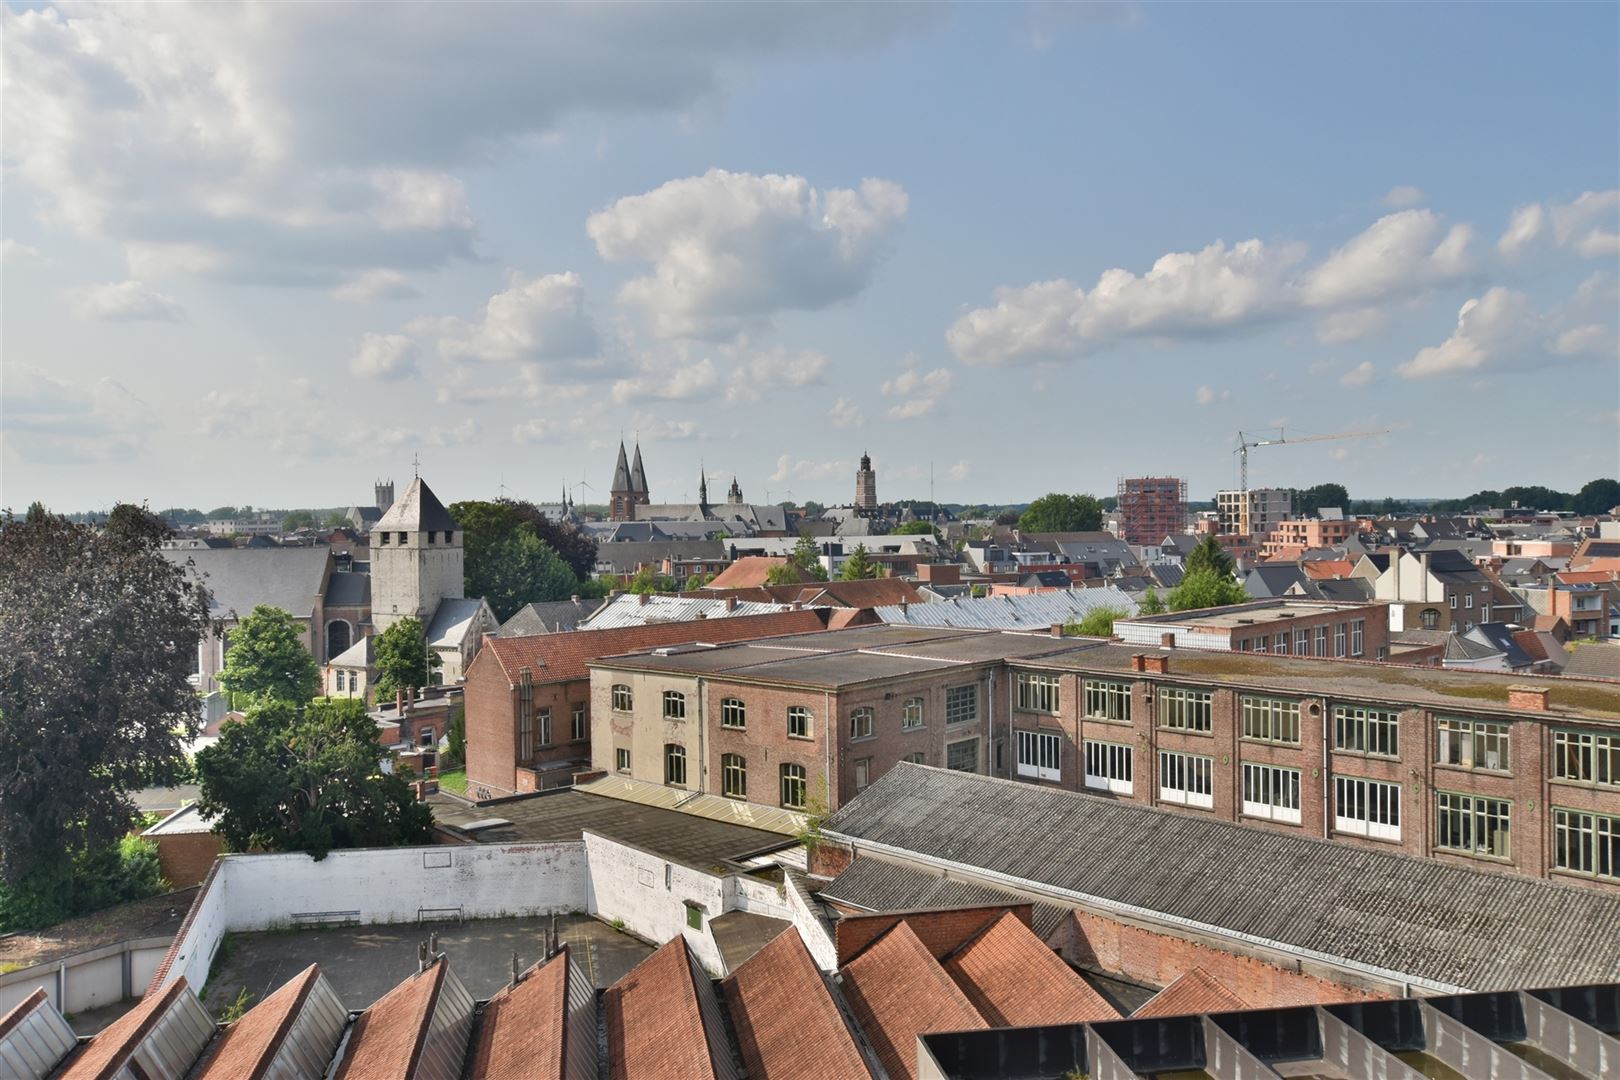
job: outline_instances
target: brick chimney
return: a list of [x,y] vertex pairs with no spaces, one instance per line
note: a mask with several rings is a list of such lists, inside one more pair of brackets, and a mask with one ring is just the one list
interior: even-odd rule
[[649,594],[645,593],[638,594],[639,598],[638,602],[639,606],[646,606],[649,601]]
[[1174,632],[1167,631],[1161,633],[1161,648],[1172,649],[1176,646],[1176,640]]
[[1049,629],[1049,634],[1054,637],[1063,637],[1064,624],[1058,623],[1051,623]]
[[725,610],[729,612],[734,611],[737,605],[737,598],[733,595],[725,597]]
[[1550,689],[1544,686],[1511,685],[1507,688],[1509,708],[1523,711],[1546,712],[1548,708]]
[[1146,671],[1146,658],[1144,654],[1137,653],[1131,655],[1131,670],[1135,672],[1142,672]]
[[396,710],[399,714],[403,715],[405,702],[405,692],[402,688],[396,691],[396,700],[395,704]]
[[1143,666],[1142,670],[1148,673],[1168,674],[1168,656],[1156,654],[1144,654],[1142,658]]

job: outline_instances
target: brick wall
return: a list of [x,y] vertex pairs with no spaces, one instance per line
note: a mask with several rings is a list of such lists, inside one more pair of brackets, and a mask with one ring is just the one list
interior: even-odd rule
[[491,649],[481,649],[468,670],[464,690],[467,754],[467,779],[469,792],[480,786],[487,788],[494,794],[510,794],[516,791],[514,770],[516,745],[515,699],[506,676]]
[[217,835],[211,832],[160,835],[153,838],[156,842],[161,873],[170,884],[171,889],[182,889],[196,885],[202,881],[223,849],[223,845]]

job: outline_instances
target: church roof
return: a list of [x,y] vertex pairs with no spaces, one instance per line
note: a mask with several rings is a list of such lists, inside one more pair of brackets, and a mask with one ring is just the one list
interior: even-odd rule
[[420,532],[425,531],[456,531],[459,527],[442,503],[420,477],[416,477],[400,499],[396,500],[376,523],[374,529],[384,531]]
[[625,446],[621,440],[614,474],[610,489],[612,492],[632,490]]
[[636,443],[630,475],[631,491],[640,494],[647,494],[649,490],[644,470],[639,443]]

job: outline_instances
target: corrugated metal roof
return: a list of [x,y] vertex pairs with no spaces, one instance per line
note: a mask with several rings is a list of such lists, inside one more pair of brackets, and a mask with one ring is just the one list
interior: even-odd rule
[[0,1019],[0,1075],[25,1080],[44,1080],[76,1046],[75,1034],[61,1014],[49,1000],[44,989],[37,989]]
[[825,822],[825,833],[869,841],[1094,898],[1443,985],[1487,990],[1620,979],[1620,897],[1601,891],[1473,870],[1409,856],[1284,834],[1023,783],[901,763]]
[[737,602],[729,609],[725,599],[706,599],[684,596],[649,595],[644,599],[636,594],[625,594],[605,604],[579,625],[581,629],[612,629],[656,623],[679,622],[774,613],[790,610],[792,605],[754,602]]
[[886,623],[973,629],[1047,629],[1052,625],[1082,619],[1099,608],[1113,608],[1135,616],[1139,606],[1129,595],[1111,585],[1099,588],[1081,589],[1024,595],[1013,595],[970,599],[958,598],[923,604],[884,606],[876,609],[877,616]]

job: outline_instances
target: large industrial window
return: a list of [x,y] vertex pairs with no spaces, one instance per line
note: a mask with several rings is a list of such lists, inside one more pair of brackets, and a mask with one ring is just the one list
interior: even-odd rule
[[1087,740],[1084,745],[1085,753],[1085,773],[1084,782],[1086,787],[1123,795],[1133,795],[1133,748],[1128,745]]
[[797,738],[812,738],[812,713],[808,707],[800,706],[790,706],[787,710],[787,727],[789,736]]
[[977,719],[978,687],[975,683],[969,685],[950,687],[946,689],[945,718],[947,724],[953,724],[973,721]]
[[1391,757],[1399,757],[1399,715],[1397,711],[1359,706],[1336,705],[1333,707],[1335,751]]
[[687,781],[687,768],[686,753],[684,747],[678,744],[665,744],[665,784],[679,786],[685,786]]
[[745,756],[738,754],[724,754],[721,759],[722,791],[726,797],[741,799],[745,799],[747,795],[747,766]]
[[725,728],[742,729],[746,728],[746,709],[744,704],[740,699],[732,698],[726,698],[722,700],[721,717],[721,726]]
[[1241,702],[1243,725],[1243,734],[1245,738],[1298,745],[1300,741],[1299,702],[1279,699],[1242,695]]
[[1131,688],[1129,684],[1087,680],[1085,684],[1085,717],[1113,721],[1128,722],[1131,717]]
[[1554,864],[1559,869],[1582,874],[1620,880],[1620,818],[1570,809],[1554,808],[1555,841]]
[[1158,722],[1161,727],[1179,730],[1207,733],[1212,729],[1212,692],[1173,687],[1160,687],[1157,692],[1158,708]]
[[1441,718],[1436,725],[1437,740],[1436,759],[1437,763],[1469,768],[1505,771],[1509,769],[1509,724],[1450,718]]
[[1017,770],[1019,776],[1032,777],[1049,780],[1061,780],[1061,739],[1059,735],[1045,732],[1017,731],[1018,747]]
[[946,767],[958,771],[979,772],[978,739],[967,739],[947,744],[946,750]]
[[1213,807],[1212,786],[1212,774],[1213,758],[1206,756],[1161,750],[1159,754],[1159,798],[1161,802],[1208,808]]
[[630,687],[625,684],[614,684],[612,688],[612,710],[622,712],[629,712],[632,708],[632,695]]
[[1507,801],[1442,791],[1437,794],[1437,823],[1436,846],[1443,849],[1499,858],[1508,858],[1510,854],[1509,841],[1511,804]]
[[1601,733],[1569,731],[1554,731],[1553,736],[1553,776],[1558,779],[1607,785],[1620,785],[1620,735]]
[[802,765],[785,764],[780,767],[780,799],[782,807],[792,809],[803,809],[806,804],[806,770]]
[[1022,672],[1016,676],[1016,698],[1017,708],[1021,710],[1055,714],[1059,711],[1059,676]]
[[1334,827],[1336,831],[1374,838],[1399,841],[1400,837],[1400,785],[1351,777],[1335,776],[1335,810]]
[[1242,764],[1242,811],[1244,815],[1298,824],[1301,820],[1300,770],[1248,763]]

